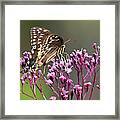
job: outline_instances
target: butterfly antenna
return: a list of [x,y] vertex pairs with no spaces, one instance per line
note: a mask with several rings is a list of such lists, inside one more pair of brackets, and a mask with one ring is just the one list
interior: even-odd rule
[[65,44],[71,41],[70,40],[70,39],[69,39],[63,43]]

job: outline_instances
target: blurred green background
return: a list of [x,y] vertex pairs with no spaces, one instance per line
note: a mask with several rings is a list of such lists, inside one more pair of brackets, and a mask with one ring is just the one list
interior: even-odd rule
[[[20,57],[24,51],[30,51],[31,47],[30,46],[30,28],[38,26],[39,27],[43,27],[51,31],[52,32],[61,36],[65,39],[63,40],[66,41],[69,39],[70,39],[70,43],[69,41],[68,44],[67,42],[65,51],[67,51],[67,53],[71,53],[74,49],[77,49],[86,48],[89,53],[93,52],[91,46],[93,42],[96,42],[99,46],[100,44],[100,21],[98,20],[21,20],[20,23]],[[96,89],[94,94],[93,99],[97,100],[100,99],[100,91]],[[46,96],[50,97],[49,96],[53,93],[45,87],[46,88],[44,88],[47,93]],[[23,95],[20,95],[20,99],[31,99]],[[74,78],[74,82],[76,79],[76,75],[73,71],[72,76],[73,80]],[[26,91],[29,91],[29,88],[27,87],[25,87]],[[98,82],[99,84],[99,80],[100,76],[98,73]]]

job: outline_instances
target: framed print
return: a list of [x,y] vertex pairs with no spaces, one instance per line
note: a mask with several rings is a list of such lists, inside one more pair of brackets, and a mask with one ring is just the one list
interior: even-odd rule
[[7,2],[3,1],[1,5],[2,10],[1,15],[1,77],[1,118],[6,119],[56,119],[60,118],[67,119],[106,119],[119,119],[119,67],[118,69],[119,61],[119,1],[44,1],[11,1]]

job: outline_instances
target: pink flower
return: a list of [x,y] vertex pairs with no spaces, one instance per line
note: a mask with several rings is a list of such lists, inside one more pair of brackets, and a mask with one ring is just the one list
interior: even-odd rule
[[91,86],[93,84],[90,82],[86,82],[88,83],[84,83],[84,86]]
[[52,96],[48,99],[52,100],[56,100],[56,97],[54,96]]
[[49,79],[50,80],[46,80],[46,84],[50,85],[54,83]]
[[64,83],[66,81],[66,77],[62,75],[59,77],[59,78],[62,83]]
[[51,80],[54,80],[55,76],[55,72],[52,72],[47,74],[47,78]]
[[38,76],[34,74],[33,77],[34,83],[35,85],[38,78]]
[[71,84],[73,82],[72,79],[67,79],[66,83],[67,82],[69,84]]
[[76,96],[77,100],[81,99],[80,98],[81,93],[82,95],[82,87],[79,85],[75,85],[74,88],[74,92]]
[[64,66],[64,61],[60,61],[60,65],[59,63],[60,67],[62,67]]
[[99,89],[100,89],[100,85],[98,84],[95,86]]
[[52,66],[49,71],[52,72],[53,71],[57,71],[58,72],[57,68],[55,67],[57,66]]
[[79,85],[75,85],[74,88],[76,94],[81,94],[82,92],[82,87]]
[[91,87],[89,86],[92,86],[92,83],[90,82],[86,82],[88,83],[84,83],[84,86],[86,90],[87,93],[89,91],[87,90]]
[[64,88],[64,86],[61,91],[61,95],[64,100],[67,100],[68,96],[68,90],[67,92]]
[[22,84],[25,84],[25,80],[22,80]]
[[97,46],[98,45],[94,42],[92,46],[95,50]]
[[41,70],[38,70],[38,71],[39,76],[42,72]]

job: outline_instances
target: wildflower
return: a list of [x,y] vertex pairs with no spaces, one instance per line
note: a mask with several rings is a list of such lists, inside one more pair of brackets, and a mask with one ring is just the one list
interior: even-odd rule
[[68,78],[66,82],[68,87],[68,90],[70,90],[70,88],[73,82],[73,80]]
[[79,85],[75,85],[74,88],[74,92],[76,96],[77,100],[81,99],[80,98],[81,93],[82,95],[82,87]]
[[66,79],[66,77],[62,75],[59,77],[59,78],[61,82],[61,83],[65,83]]
[[67,92],[64,88],[64,86],[61,90],[60,94],[63,100],[67,100],[68,98],[68,90]]
[[38,71],[39,76],[42,72],[39,68]]
[[23,73],[29,71],[31,62],[30,62],[32,57],[31,53],[26,51],[23,53],[23,57],[21,57],[20,62],[21,68],[22,66],[22,71]]
[[21,78],[22,85],[23,83],[24,85],[27,77],[26,73],[24,73]]
[[57,71],[58,73],[57,67],[53,65],[52,67],[48,67],[50,68],[49,71],[50,72],[52,72]]
[[39,77],[35,74],[33,74],[33,80],[35,85],[36,83],[36,82],[38,78]]
[[66,83],[67,82],[69,84],[71,84],[73,81],[71,79],[67,79]]
[[88,91],[89,87],[93,85],[92,84],[91,82],[86,82],[85,84],[84,82],[84,86],[87,93]]
[[100,89],[100,85],[98,84],[95,86],[99,89]]
[[92,46],[95,50],[97,48],[97,44],[94,42]]
[[[55,99],[60,98],[61,100],[78,99],[76,100],[84,99],[84,94],[87,95],[88,90],[92,90],[90,89],[91,87],[93,91],[94,84],[93,86],[93,82],[88,82],[86,81],[92,80],[96,82],[96,76],[98,69],[99,71],[100,59],[100,47],[95,43],[93,43],[92,47],[94,50],[95,51],[91,54],[89,54],[87,50],[83,48],[80,50],[74,50],[70,55],[66,57],[62,57],[61,59],[56,58],[48,65],[46,70],[47,76],[43,74],[41,70],[39,65],[32,60],[32,54],[29,52],[25,51],[23,54],[23,55],[20,60],[21,69],[21,80],[22,84],[25,84],[26,79],[29,80],[29,84],[31,87],[32,89],[32,85],[36,85],[37,86],[37,80],[41,77],[52,90],[57,96],[52,96],[48,99],[53,100],[57,100]],[[71,73],[75,70],[77,77],[77,81],[73,81],[73,78],[71,77]],[[44,94],[42,90],[42,85],[39,86],[41,87],[37,87],[42,95],[43,95],[44,98]],[[97,88],[99,88],[99,85],[96,85]],[[89,96],[92,96],[92,92],[90,92],[91,95]],[[76,82],[77,84],[74,83]]]
[[30,85],[31,87],[33,83],[32,74],[30,72],[27,74],[28,81],[29,80]]
[[47,78],[53,81],[55,78],[55,72],[52,72],[47,74]]
[[69,74],[70,73],[72,72],[72,66],[73,68],[72,63],[73,62],[69,59],[67,59],[65,63],[65,72]]
[[74,88],[76,94],[81,93],[82,87],[79,85],[75,85]]
[[48,99],[52,100],[56,100],[56,97],[54,96],[52,96]]
[[59,64],[60,67],[62,68],[64,65],[64,61],[62,59]]
[[50,80],[46,80],[46,84],[51,85],[53,84],[53,81],[49,79]]

